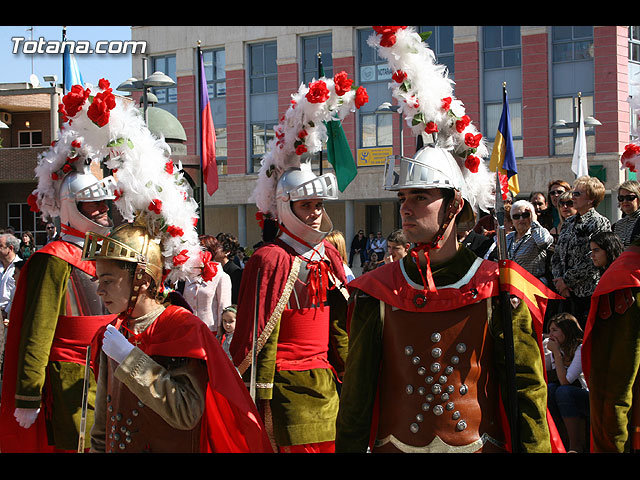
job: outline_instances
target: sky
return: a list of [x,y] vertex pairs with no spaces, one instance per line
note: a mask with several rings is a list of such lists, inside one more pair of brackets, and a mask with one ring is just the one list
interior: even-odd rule
[[[42,87],[50,85],[43,80],[43,75],[55,74],[58,79],[58,84],[62,84],[62,54],[45,53],[44,49],[54,50],[58,48],[50,41],[61,41],[63,26],[0,26],[0,83],[17,82],[29,82],[32,73],[36,75]],[[113,89],[132,76],[131,54],[110,53],[104,54],[76,53],[75,57],[84,82],[96,85],[101,78],[108,78]],[[123,40],[131,40],[130,26],[102,26],[66,26],[67,40],[71,40],[89,45],[93,48],[98,41]],[[37,52],[36,43],[41,37],[43,38],[40,49],[43,53]],[[12,40],[17,37],[24,37],[24,41]]]

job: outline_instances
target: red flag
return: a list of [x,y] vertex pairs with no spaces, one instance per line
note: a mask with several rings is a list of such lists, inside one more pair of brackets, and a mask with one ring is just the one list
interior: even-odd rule
[[203,173],[203,180],[206,185],[208,194],[211,195],[218,189],[218,176],[215,149],[216,137],[209,98],[203,59],[200,52],[200,78],[199,93],[200,121],[201,129],[200,133],[201,143],[201,166]]

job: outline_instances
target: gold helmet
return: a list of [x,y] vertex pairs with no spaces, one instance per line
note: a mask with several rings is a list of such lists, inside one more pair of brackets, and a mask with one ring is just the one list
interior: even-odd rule
[[83,260],[92,260],[105,259],[129,262],[138,264],[138,271],[143,271],[149,274],[159,288],[163,283],[163,257],[160,242],[150,234],[149,230],[144,221],[144,216],[139,215],[134,223],[127,223],[116,228],[107,236],[92,232],[86,233],[82,257]]

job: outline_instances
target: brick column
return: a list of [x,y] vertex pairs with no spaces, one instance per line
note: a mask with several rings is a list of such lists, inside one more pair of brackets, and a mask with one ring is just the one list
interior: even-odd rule
[[522,36],[522,89],[523,95],[522,104],[527,107],[522,109],[523,147],[524,157],[540,157],[549,156],[549,138],[550,132],[549,117],[548,52],[548,38],[546,32]]
[[466,113],[479,131],[482,131],[481,125],[480,104],[480,77],[479,54],[479,45],[477,41],[469,41],[471,42],[457,43],[454,46],[455,64],[455,96],[464,104]]
[[226,71],[227,98],[226,99],[227,116],[228,166],[227,174],[245,174],[247,170],[246,166],[247,160],[247,149],[246,140],[247,136],[246,125],[246,115],[245,69]]
[[199,112],[198,100],[196,92],[196,77],[193,75],[181,76],[177,78],[177,92],[179,100],[177,106],[177,118],[183,127],[187,137],[187,155],[198,155],[198,128],[199,122],[196,118]]
[[[347,115],[342,123],[344,132],[352,151],[352,152],[355,161],[356,158],[356,153],[358,145],[358,138],[356,128],[356,117],[358,114],[358,110],[352,114]],[[333,58],[333,69],[334,75],[342,71],[345,71],[350,79],[356,79],[355,70],[355,58],[352,56],[347,57]]]
[[624,26],[600,26],[594,28],[594,67],[595,83],[594,116],[603,124],[595,129],[596,135],[596,153],[618,153],[623,151],[625,146],[629,141],[629,107],[627,99],[629,93],[628,82],[628,28]]
[[300,85],[298,73],[298,67],[297,63],[291,63],[289,64],[278,65],[278,120],[284,115],[291,104],[291,95],[297,91]]

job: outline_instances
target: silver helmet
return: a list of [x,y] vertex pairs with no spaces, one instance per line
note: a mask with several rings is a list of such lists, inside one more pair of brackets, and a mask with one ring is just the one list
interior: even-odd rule
[[412,159],[402,156],[387,156],[385,167],[384,190],[395,191],[410,188],[430,189],[432,188],[457,190],[464,200],[465,205],[459,216],[460,220],[466,221],[473,220],[475,203],[469,190],[458,163],[451,153],[446,149],[429,144],[418,151]]
[[99,181],[90,171],[86,164],[82,171],[71,170],[62,180],[59,187],[58,196],[60,204],[60,220],[62,225],[67,225],[84,234],[88,231],[96,232],[104,235],[108,234],[111,228],[100,225],[84,215],[78,208],[78,202],[94,202],[115,199],[116,182],[113,176],[108,176]]
[[334,200],[338,198],[337,179],[333,173],[329,173],[318,176],[313,172],[308,164],[302,164],[301,167],[293,167],[285,171],[278,180],[276,188],[276,202],[278,219],[288,230],[312,245],[320,243],[324,237],[333,230],[333,225],[326,211],[324,212],[320,231],[314,230],[299,219],[291,209],[291,202],[311,199]]

